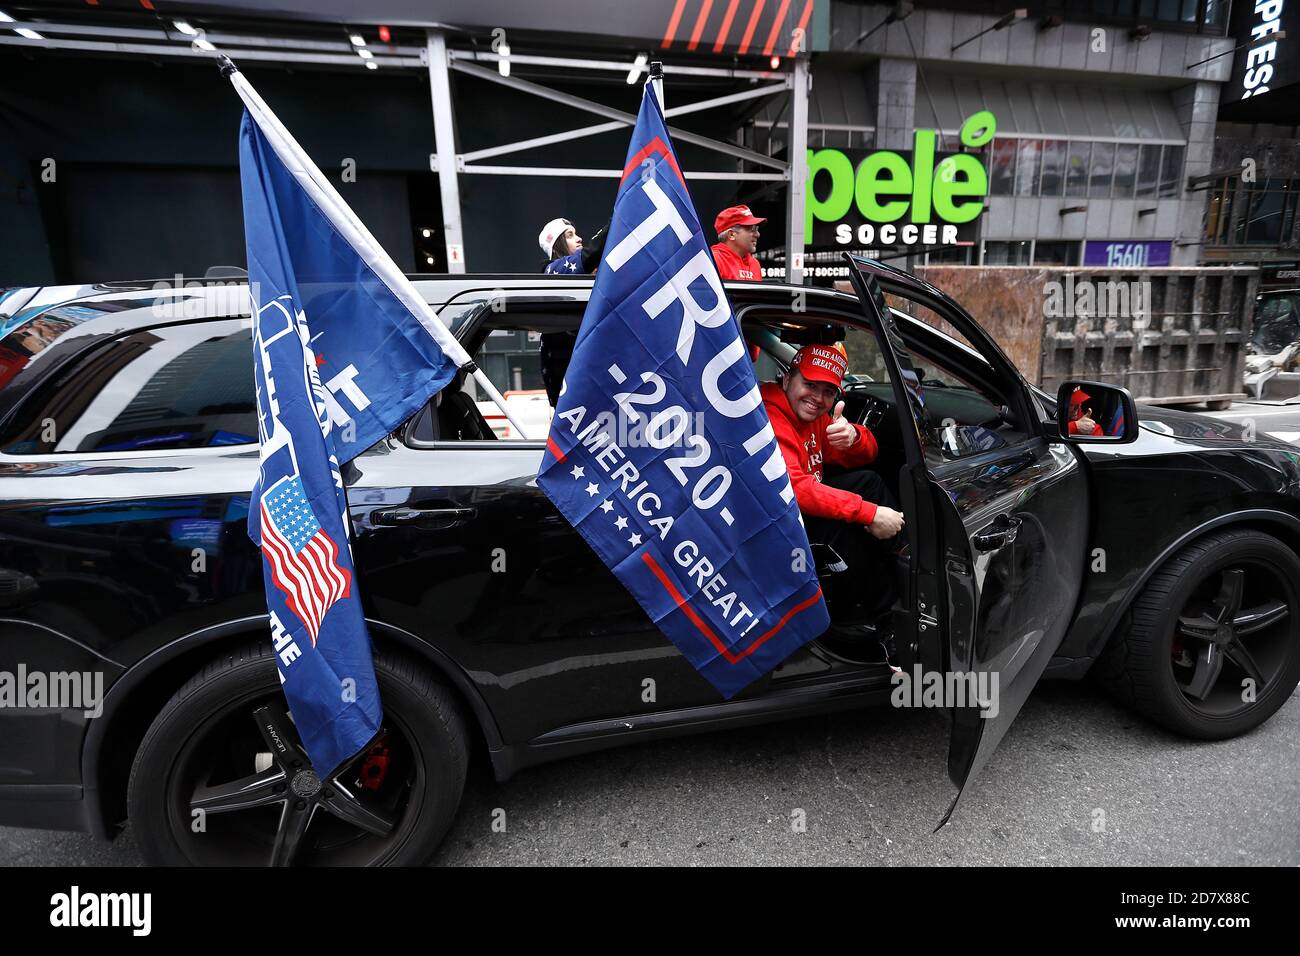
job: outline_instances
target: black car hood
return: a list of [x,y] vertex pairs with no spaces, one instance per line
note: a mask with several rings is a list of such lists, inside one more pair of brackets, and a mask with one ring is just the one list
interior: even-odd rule
[[1243,427],[1241,422],[1230,421],[1156,405],[1137,404],[1138,417],[1142,427],[1157,433],[1177,438],[1196,440],[1222,440],[1239,442],[1243,440]]

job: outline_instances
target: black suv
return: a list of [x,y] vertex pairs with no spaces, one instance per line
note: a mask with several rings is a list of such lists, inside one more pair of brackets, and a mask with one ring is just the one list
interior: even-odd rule
[[[524,436],[505,431],[463,380],[345,468],[358,578],[372,637],[386,723],[374,746],[316,790],[299,786],[305,762],[280,690],[270,644],[260,557],[244,527],[258,460],[249,321],[242,287],[199,282],[164,289],[143,283],[0,294],[0,675],[102,675],[104,697],[90,706],[22,698],[0,734],[0,824],[83,829],[109,838],[128,819],[147,860],[161,864],[413,863],[429,858],[456,813],[471,747],[484,748],[500,780],[530,765],[608,746],[886,702],[895,688],[877,649],[825,635],[732,700],[724,702],[657,629],[535,485],[545,430]],[[1300,680],[1300,463],[1294,447],[1265,438],[1242,442],[1229,424],[1173,410],[1134,406],[1122,388],[1082,382],[1089,397],[1114,409],[1103,434],[1078,434],[1065,411],[1072,392],[1050,397],[1029,385],[977,323],[940,290],[901,272],[859,261],[854,271],[859,296],[893,296],[880,314],[852,294],[763,283],[727,286],[762,380],[778,379],[800,343],[840,341],[850,359],[846,413],[874,429],[881,451],[874,465],[903,503],[910,537],[891,629],[904,672],[998,674],[998,699],[951,707],[950,775],[960,788],[981,768],[1041,675],[1078,679],[1091,671],[1140,712],[1183,735],[1216,740],[1245,732],[1270,717]],[[530,276],[414,277],[415,285],[511,401],[545,401],[543,341],[579,327],[591,280]]]

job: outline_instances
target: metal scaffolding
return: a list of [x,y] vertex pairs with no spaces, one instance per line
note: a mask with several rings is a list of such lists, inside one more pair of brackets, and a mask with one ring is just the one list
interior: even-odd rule
[[[623,171],[615,169],[488,164],[482,161],[634,126],[636,115],[504,73],[499,67],[503,59],[521,66],[636,74],[644,63],[541,55],[503,54],[451,48],[446,29],[429,28],[424,47],[395,45],[375,50],[364,61],[342,41],[274,37],[234,31],[182,33],[160,19],[154,27],[122,27],[50,22],[5,24],[39,31],[39,39],[0,33],[0,45],[116,55],[212,59],[222,52],[233,59],[283,64],[427,71],[431,92],[434,145],[429,167],[438,174],[448,266],[451,273],[466,273],[459,182],[460,175],[495,175],[618,178]],[[688,180],[787,182],[787,281],[802,282],[803,252],[804,240],[808,98],[811,79],[807,54],[791,56],[789,72],[672,64],[668,74],[746,80],[760,84],[746,90],[664,109],[665,119],[770,96],[789,94],[790,126],[789,162],[728,142],[669,126],[675,141],[722,153],[737,161],[736,171],[683,171]],[[463,153],[457,150],[455,109],[451,89],[452,71],[603,117],[603,122]],[[759,167],[761,171],[742,171],[741,164]]]

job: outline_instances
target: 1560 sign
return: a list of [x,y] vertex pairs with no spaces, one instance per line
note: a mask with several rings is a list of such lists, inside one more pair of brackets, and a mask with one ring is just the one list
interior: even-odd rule
[[[814,247],[948,245],[974,238],[974,229],[988,193],[988,174],[979,156],[966,152],[936,154],[936,133],[932,130],[915,130],[913,150],[908,152],[825,149],[809,150],[805,229],[806,245]],[[982,110],[965,121],[960,129],[960,142],[969,149],[978,149],[990,143],[997,129],[993,113]]]

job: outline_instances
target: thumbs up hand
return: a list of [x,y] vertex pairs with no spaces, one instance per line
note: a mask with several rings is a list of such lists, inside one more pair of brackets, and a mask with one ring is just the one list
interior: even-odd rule
[[859,438],[857,430],[852,424],[843,417],[845,403],[842,399],[836,405],[831,416],[831,420],[826,429],[826,439],[831,446],[840,449],[846,449],[856,444]]

